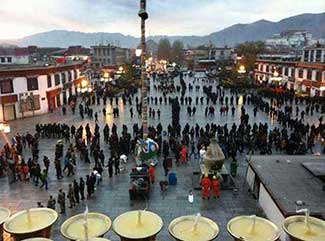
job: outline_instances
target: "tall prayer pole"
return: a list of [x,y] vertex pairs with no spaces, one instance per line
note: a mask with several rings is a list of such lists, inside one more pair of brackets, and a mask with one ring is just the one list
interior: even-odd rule
[[147,80],[147,75],[145,63],[146,53],[146,47],[145,26],[145,22],[148,18],[148,14],[146,11],[146,0],[140,0],[140,9],[139,14],[138,14],[141,19],[141,47],[142,51],[141,56],[141,80],[142,86],[141,90],[142,110],[142,114],[143,136],[143,140],[147,141],[148,133],[148,107],[147,88],[146,84]]

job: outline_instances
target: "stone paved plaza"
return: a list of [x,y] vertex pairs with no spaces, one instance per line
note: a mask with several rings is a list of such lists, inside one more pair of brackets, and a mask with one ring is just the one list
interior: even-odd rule
[[[156,182],[151,191],[150,199],[147,204],[143,201],[130,201],[128,192],[129,184],[129,171],[109,179],[107,169],[104,171],[103,182],[94,195],[87,202],[90,211],[103,213],[109,216],[112,220],[120,214],[133,209],[144,209],[148,204],[148,209],[160,215],[164,222],[164,227],[158,237],[159,241],[167,241],[172,240],[168,233],[168,225],[172,219],[184,215],[194,214],[199,212],[204,216],[211,218],[220,225],[221,232],[218,240],[227,241],[233,240],[226,231],[226,223],[233,217],[239,215],[249,215],[254,214],[263,215],[254,198],[248,194],[244,181],[247,165],[244,155],[239,157],[239,175],[234,179],[239,190],[238,195],[234,195],[232,191],[222,191],[220,199],[205,201],[201,200],[199,191],[195,191],[194,205],[187,202],[187,195],[192,186],[192,172],[198,170],[197,160],[191,159],[189,164],[178,167],[174,165],[172,171],[177,173],[178,185],[168,187],[165,199],[162,199],[158,182],[164,178],[161,162],[157,169]],[[77,179],[84,176],[90,172],[93,166],[79,162],[77,166],[77,170],[75,176],[58,180],[57,182],[53,163],[51,162],[49,180],[49,190],[45,191],[28,182],[18,182],[9,185],[7,178],[0,178],[0,205],[10,208],[12,212],[31,207],[36,207],[39,200],[45,205],[50,194],[57,197],[58,189],[63,188],[67,194],[68,184]],[[93,131],[94,122],[87,119],[82,120],[78,113],[72,115],[68,109],[68,114],[64,117],[60,111],[45,115],[11,122],[11,132],[8,137],[16,133],[34,133],[36,123],[60,122],[70,125],[74,124],[77,128],[81,123],[84,127],[87,122],[90,122]],[[182,106],[180,118],[182,129],[187,121],[191,126],[197,123],[202,126],[208,123],[214,123],[231,126],[233,122],[239,123],[241,105],[236,107],[236,114],[233,118],[231,114],[220,117],[219,112],[220,105],[216,106],[216,116],[207,118],[203,115],[206,104],[197,106],[197,114],[193,117],[187,117],[186,106]],[[108,101],[106,118],[103,118],[101,111],[103,106],[93,106],[99,115],[99,124],[102,132],[104,124],[108,123],[110,127],[115,123],[120,133],[122,124],[126,124],[132,133],[132,125],[136,122],[141,123],[136,112],[135,118],[131,119],[128,104],[124,107],[121,100],[119,104],[120,118],[113,119],[112,108]],[[60,226],[64,220],[73,215],[85,211],[86,201],[72,209],[67,208],[67,214],[59,216],[59,219],[54,228],[53,239],[57,241],[64,240],[59,231]],[[40,159],[46,154],[53,162],[56,139],[39,139]],[[160,119],[150,120],[150,124],[155,126],[161,121],[164,128],[171,122],[171,105],[152,106],[156,111],[159,107],[162,114]],[[253,118],[253,106],[245,106],[251,117],[250,122],[266,122],[272,126],[276,126],[277,122],[271,121],[263,112],[258,112],[257,117]],[[187,96],[191,95],[194,100],[197,95],[204,96],[201,88],[199,92],[194,91],[185,93]],[[114,241],[119,238],[111,231],[104,236]],[[102,141],[101,146],[104,150],[107,162],[109,155],[109,149]],[[307,117],[308,121],[316,123],[319,116]],[[153,86],[149,95],[160,97],[161,93],[155,93]],[[29,150],[24,153],[25,161],[31,156]],[[128,171],[133,164],[132,157],[129,158]],[[226,167],[229,167],[229,160],[226,160]],[[2,146],[4,141],[0,140]],[[133,107],[135,112],[135,103]]]

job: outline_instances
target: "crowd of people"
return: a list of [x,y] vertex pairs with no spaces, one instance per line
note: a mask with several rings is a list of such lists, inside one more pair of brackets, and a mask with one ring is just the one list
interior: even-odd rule
[[[171,105],[171,118],[154,126],[150,124],[148,136],[159,144],[158,156],[162,159],[165,177],[168,173],[167,159],[172,157],[177,166],[185,164],[191,159],[201,159],[202,153],[210,143],[210,139],[216,137],[226,157],[235,160],[238,153],[249,153],[270,154],[274,153],[299,154],[313,153],[316,142],[323,138],[322,149],[318,151],[325,153],[325,132],[320,103],[305,102],[297,98],[286,98],[282,96],[275,96],[268,98],[252,91],[242,93],[237,89],[226,90],[215,80],[190,78],[186,80],[182,73],[179,77],[180,83],[175,85],[177,77],[156,75],[152,80],[154,88],[149,91],[149,117],[155,119],[156,115],[159,120],[164,105]],[[76,175],[76,169],[81,162],[87,165],[93,165],[91,173],[85,177],[76,178],[68,187],[67,195],[60,188],[57,200],[51,194],[47,206],[54,209],[56,204],[59,204],[61,212],[65,213],[65,200],[67,197],[71,208],[84,199],[90,197],[102,179],[103,173],[107,167],[109,179],[121,172],[121,163],[120,156],[134,154],[138,139],[142,137],[143,129],[135,120],[132,127],[124,124],[119,128],[114,122],[110,127],[99,119],[96,109],[100,108],[104,118],[107,114],[106,105],[111,105],[114,118],[120,118],[120,105],[129,106],[130,118],[134,119],[133,107],[138,113],[138,121],[141,116],[142,108],[141,99],[133,93],[114,97],[107,97],[103,88],[98,88],[97,93],[85,99],[79,106],[79,115],[81,119],[88,118],[88,122],[85,126],[74,123],[70,125],[66,123],[40,123],[35,126],[35,133],[16,134],[4,147],[0,156],[0,175],[8,174],[10,183],[18,181],[29,181],[42,188],[48,189],[49,167],[54,166],[57,179]],[[44,156],[41,160],[39,156],[42,152],[39,142],[47,139],[53,139],[57,141],[54,152],[53,158]],[[189,117],[197,116],[199,111],[206,120],[191,124],[180,118],[180,114],[183,109]],[[209,198],[209,189],[214,190],[215,197],[219,197],[219,190],[213,188],[219,186],[212,181],[203,192],[202,197]],[[216,118],[228,118],[229,110],[233,118],[236,112],[239,117],[238,123],[233,119],[223,124],[217,123]],[[265,116],[278,124],[272,127],[256,118],[258,113]],[[310,123],[305,119],[316,114],[320,116],[317,122]],[[29,158],[25,157],[28,151],[32,154]],[[63,115],[67,114],[64,106]],[[203,93],[199,91],[202,84]],[[190,93],[195,90],[196,96]],[[215,113],[218,107],[219,113]],[[83,194],[86,189],[87,195]],[[75,113],[73,108],[71,114]]]

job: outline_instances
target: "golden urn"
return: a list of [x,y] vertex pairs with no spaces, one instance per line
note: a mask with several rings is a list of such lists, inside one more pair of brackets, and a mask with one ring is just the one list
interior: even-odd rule
[[86,235],[88,235],[88,239],[98,237],[102,237],[108,232],[110,228],[112,223],[110,218],[103,214],[99,213],[89,212],[86,217],[87,221],[87,231],[85,225],[85,214],[80,214],[73,216],[65,221],[61,226],[60,232],[66,239],[71,240],[75,240],[86,239]]
[[306,216],[299,215],[295,215],[287,218],[286,218],[282,227],[289,237],[291,241],[321,241],[325,240],[325,221],[324,221],[320,219],[308,216],[306,220]]
[[18,241],[30,238],[39,237],[50,238],[51,233],[51,229],[53,225],[56,221],[58,217],[57,212],[51,209],[45,208],[33,208],[18,212],[13,215],[4,223],[3,227],[6,232],[10,234],[14,241]]
[[241,240],[250,241],[275,241],[279,239],[280,235],[279,228],[275,224],[268,220],[263,218],[254,215],[250,216],[239,216],[234,218],[229,221],[227,225],[227,229],[230,235],[237,241],[243,241]]
[[156,214],[152,212],[140,210],[130,211],[122,214],[115,219],[113,223],[113,229],[116,234],[120,237],[121,241],[152,241],[156,240],[156,236],[161,230],[163,226],[163,222],[161,218]]
[[220,230],[218,225],[213,221],[205,217],[198,216],[192,215],[187,216],[182,216],[175,219],[171,222],[168,228],[170,235],[177,241],[211,241],[217,238],[219,234]]
[[10,217],[10,213],[11,214],[9,209],[2,207],[0,207],[0,240],[2,240],[3,234],[3,225],[6,220]]

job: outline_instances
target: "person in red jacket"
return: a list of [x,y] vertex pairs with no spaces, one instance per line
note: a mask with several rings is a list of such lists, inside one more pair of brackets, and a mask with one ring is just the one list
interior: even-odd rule
[[149,177],[152,184],[155,182],[155,169],[153,164],[150,164],[149,171]]
[[201,182],[202,190],[202,194],[201,192],[202,199],[207,199],[205,198],[209,199],[210,198],[210,194],[211,182],[209,176],[208,178],[208,174],[204,174],[206,175],[202,178]]
[[213,176],[212,184],[211,182],[213,192],[214,198],[219,198],[220,194],[220,183],[219,179],[215,176]]
[[183,164],[187,163],[187,149],[185,145],[183,145],[181,151],[181,163]]

